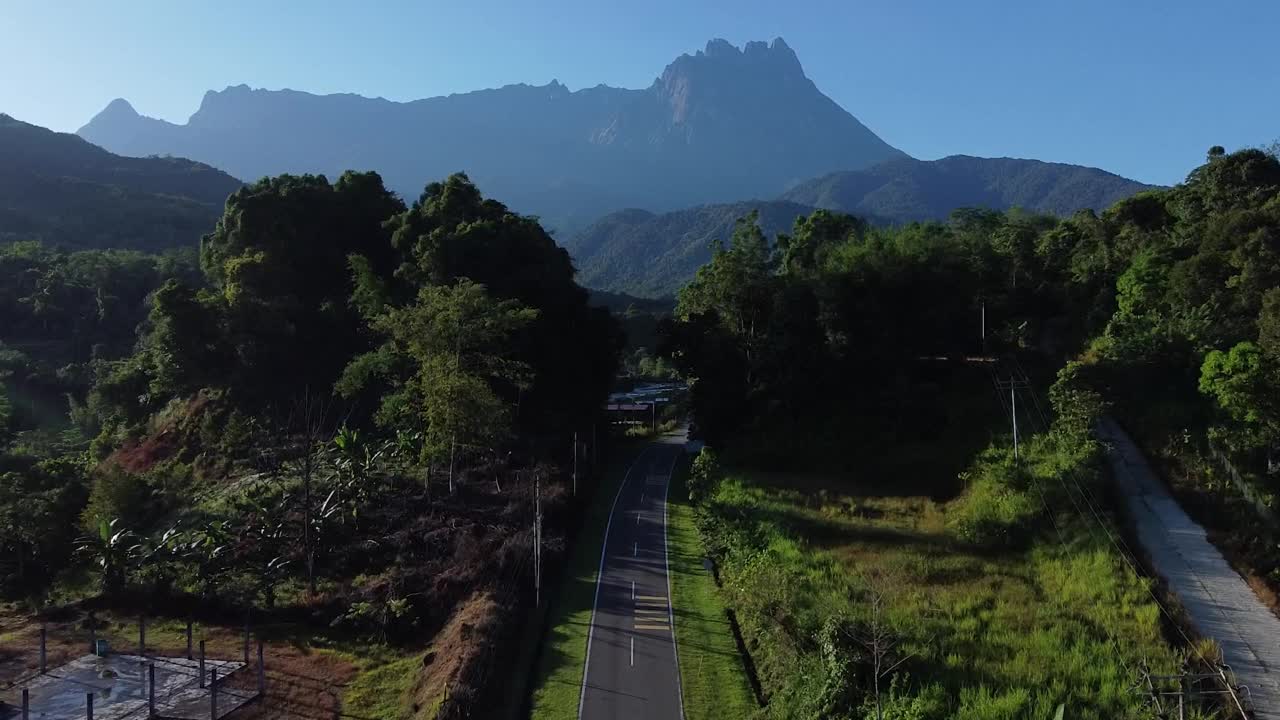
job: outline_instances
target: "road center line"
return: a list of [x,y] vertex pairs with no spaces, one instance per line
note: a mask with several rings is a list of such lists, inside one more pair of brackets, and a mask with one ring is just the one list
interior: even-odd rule
[[638,554],[638,541],[633,544],[633,557],[637,556]]
[[635,639],[634,634],[631,638],[630,651],[630,665],[634,668],[634,649]]
[[622,496],[633,470],[643,456],[651,450],[653,446],[648,446],[638,454],[625,474],[612,502],[601,546],[600,560],[596,577],[596,586],[592,608],[591,621],[588,631],[586,656],[584,662],[577,718],[581,719],[587,693],[591,654],[591,648],[596,622],[603,576],[607,559],[609,535],[613,516],[616,510],[618,501]]
[[636,596],[635,580],[634,582],[634,579],[631,583],[631,591],[632,599],[635,600]]

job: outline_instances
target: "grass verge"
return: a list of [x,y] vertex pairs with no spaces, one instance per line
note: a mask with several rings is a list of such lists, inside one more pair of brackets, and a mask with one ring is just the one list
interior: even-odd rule
[[535,720],[567,720],[577,717],[578,703],[602,544],[613,502],[629,468],[646,445],[620,445],[599,486],[595,490],[581,530],[569,553],[567,564],[554,593],[548,629],[536,667],[531,703],[531,717]]
[[758,709],[713,575],[702,565],[707,553],[695,523],[694,508],[689,504],[686,483],[687,463],[680,462],[668,493],[668,544],[672,591],[685,718],[689,720],[715,720],[719,718],[747,718]]

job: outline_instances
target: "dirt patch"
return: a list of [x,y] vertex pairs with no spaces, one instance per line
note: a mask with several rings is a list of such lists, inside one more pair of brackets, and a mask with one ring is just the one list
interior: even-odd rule
[[413,688],[413,717],[432,718],[448,718],[463,715],[465,710],[474,704],[480,681],[495,649],[496,634],[500,625],[501,605],[489,591],[479,591],[464,601],[436,637],[429,652],[423,657],[424,667]]

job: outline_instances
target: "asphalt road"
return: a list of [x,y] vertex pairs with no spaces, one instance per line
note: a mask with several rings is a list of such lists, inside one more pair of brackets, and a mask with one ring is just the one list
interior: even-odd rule
[[683,717],[677,652],[674,638],[666,539],[666,496],[672,470],[684,450],[684,433],[667,436],[647,447],[631,466],[615,500],[603,547],[579,707],[579,718],[589,720],[624,719],[647,720],[679,719]]
[[1111,420],[1100,423],[1100,436],[1113,447],[1108,457],[1136,527],[1138,536],[1154,567],[1180,601],[1199,634],[1216,639],[1238,683],[1248,688],[1244,695],[1252,700],[1253,710],[1249,717],[1259,720],[1280,720],[1280,620],[1265,606],[1207,538],[1205,532],[1180,507],[1126,433]]

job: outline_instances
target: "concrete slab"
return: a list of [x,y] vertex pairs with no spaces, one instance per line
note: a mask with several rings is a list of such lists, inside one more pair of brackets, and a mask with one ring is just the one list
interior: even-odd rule
[[203,689],[199,680],[199,661],[176,658],[113,654],[104,657],[86,655],[12,688],[3,698],[10,718],[19,717],[22,687],[26,687],[29,693],[31,720],[70,720],[87,717],[88,695],[93,694],[94,720],[140,720],[149,717],[148,688],[148,665],[155,664],[156,711],[159,717],[180,720],[201,720],[213,717],[221,717],[251,700],[257,693],[224,687],[221,680],[244,666],[242,662],[206,659],[205,672],[207,676],[215,669],[220,677],[216,708],[212,707],[208,678]]

